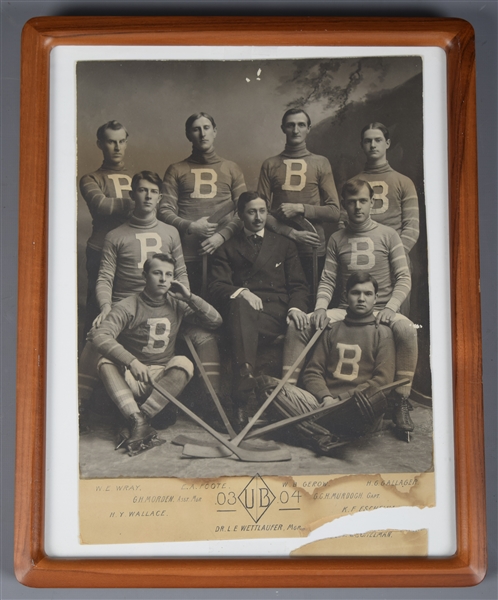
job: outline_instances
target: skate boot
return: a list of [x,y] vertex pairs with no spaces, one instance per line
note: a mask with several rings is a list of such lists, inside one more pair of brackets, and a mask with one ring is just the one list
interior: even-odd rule
[[408,398],[399,396],[398,394],[394,393],[393,398],[391,403],[393,412],[392,413],[392,420],[402,438],[410,443],[411,433],[415,429],[409,413],[410,409],[410,404]]
[[125,440],[125,444],[127,451],[130,456],[134,456],[151,448],[156,445],[155,440],[157,440],[157,431],[150,426],[146,417],[142,412],[131,414],[130,421],[131,427],[129,437]]

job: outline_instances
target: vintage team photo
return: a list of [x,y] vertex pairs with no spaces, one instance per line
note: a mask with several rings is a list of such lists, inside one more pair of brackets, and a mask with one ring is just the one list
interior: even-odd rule
[[128,477],[173,477],[191,479],[241,475],[302,475],[376,473],[423,473],[433,470],[432,395],[426,213],[424,191],[422,58],[417,56],[271,60],[123,61],[81,61],[77,63],[78,293],[80,476],[84,479]]

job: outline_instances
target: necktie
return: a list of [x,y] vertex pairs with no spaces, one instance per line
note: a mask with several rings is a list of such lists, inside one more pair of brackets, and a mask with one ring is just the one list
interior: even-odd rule
[[255,234],[250,236],[249,235],[248,239],[253,249],[254,255],[256,257],[258,256],[261,248],[262,242],[262,237]]

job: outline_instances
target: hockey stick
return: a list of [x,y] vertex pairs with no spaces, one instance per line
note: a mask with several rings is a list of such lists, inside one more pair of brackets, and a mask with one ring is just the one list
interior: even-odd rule
[[[228,449],[213,442],[202,442],[188,436],[180,435],[171,442],[177,445],[185,445],[189,444],[188,456],[203,458],[214,458],[228,456],[232,453]],[[229,434],[231,439],[235,438],[236,434],[211,383],[189,336],[184,336],[189,349],[200,372],[204,382],[215,404]],[[241,447],[248,450],[252,450],[260,452],[277,450],[280,448],[274,444],[270,447],[263,448],[250,443],[242,442]]]
[[289,460],[291,457],[289,452],[280,448],[277,450],[264,452],[249,450],[239,447],[232,442],[228,440],[206,423],[192,411],[184,405],[157,382],[153,379],[151,383],[153,388],[176,406],[209,433],[223,445],[227,447],[234,454],[241,460],[247,462],[273,462]]
[[232,439],[237,435],[231,424],[215,391],[211,382],[208,377],[204,367],[192,342],[189,336],[185,335],[185,340],[203,380],[205,384],[229,434]]

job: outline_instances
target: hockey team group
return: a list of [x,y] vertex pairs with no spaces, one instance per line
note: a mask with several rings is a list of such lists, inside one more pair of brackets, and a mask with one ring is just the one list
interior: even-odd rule
[[[287,110],[280,125],[286,141],[282,153],[263,161],[256,191],[248,191],[239,165],[218,156],[214,148],[217,129],[214,118],[201,111],[186,120],[185,134],[192,146],[191,156],[168,167],[163,179],[151,170],[128,174],[124,161],[129,135],[123,124],[111,120],[97,129],[97,145],[103,155],[102,167],[80,178],[80,191],[92,216],[92,232],[86,247],[87,291],[83,346],[79,363],[80,432],[91,429],[88,406],[99,380],[123,417],[122,446],[132,455],[158,444],[157,430],[173,423],[178,410],[184,411],[233,451],[251,428],[254,435],[263,423],[270,448],[272,427],[278,439],[313,450],[318,455],[336,457],[337,448],[379,427],[383,419],[391,419],[398,436],[408,441],[414,429],[409,398],[417,361],[417,329],[409,318],[411,281],[409,253],[419,237],[419,207],[414,182],[391,168],[386,157],[391,142],[388,130],[379,122],[368,123],[356,135],[367,160],[363,171],[345,182],[338,194],[329,160],[308,150],[305,142],[311,128],[310,116],[301,108]],[[187,409],[178,398],[195,373],[201,378],[200,392]],[[260,358],[268,348],[281,358],[282,371],[271,378]],[[326,240],[326,223],[336,223],[335,232]]]

